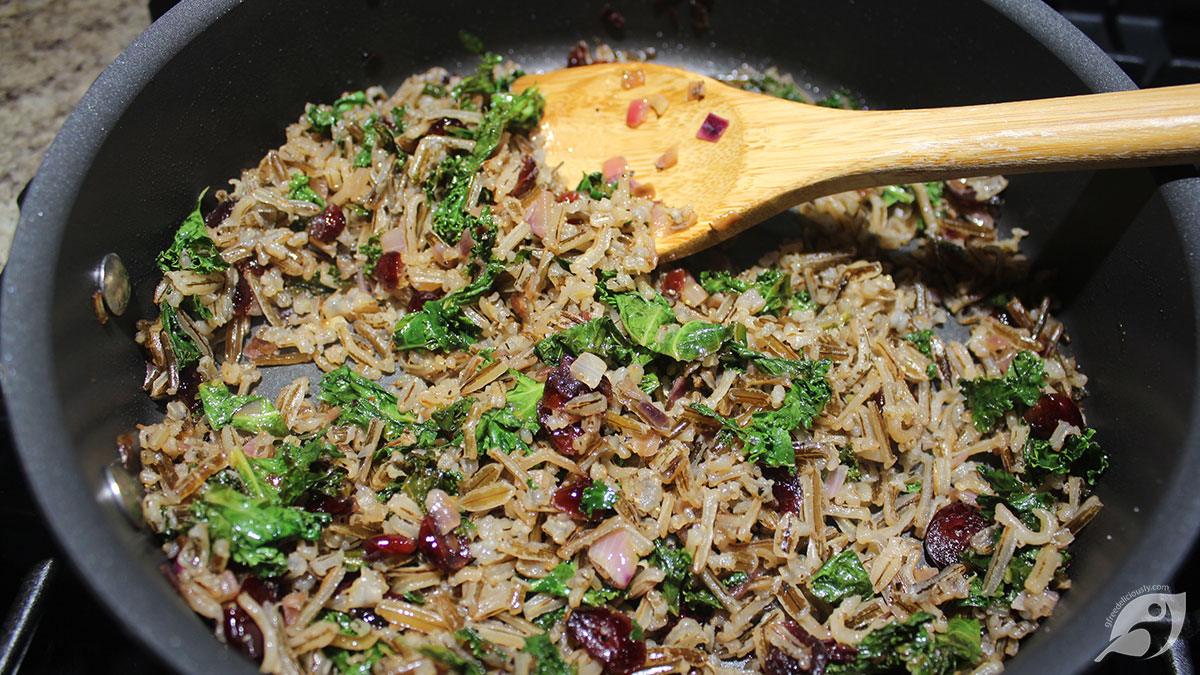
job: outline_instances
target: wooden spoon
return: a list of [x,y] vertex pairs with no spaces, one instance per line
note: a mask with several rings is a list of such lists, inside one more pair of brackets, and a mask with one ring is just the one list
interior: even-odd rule
[[[992,174],[1171,163],[1200,156],[1200,84],[989,105],[894,111],[853,111],[802,104],[737,89],[682,69],[651,63],[595,64],[522,77],[513,85],[517,92],[536,84],[547,100],[542,126],[548,163],[569,183],[601,168],[606,159],[624,157],[637,182],[654,186],[655,197],[670,206],[692,205],[699,219],[694,226],[654,233],[660,258],[667,261],[706,248],[800,202],[846,190]],[[670,107],[632,129],[625,121],[632,100],[664,96]],[[697,132],[710,113],[730,122],[717,143],[698,139]],[[677,147],[678,165],[659,171],[654,162],[671,147]],[[623,87],[624,75],[640,70],[645,84],[628,89]],[[702,81],[703,99],[689,101],[689,91]]]

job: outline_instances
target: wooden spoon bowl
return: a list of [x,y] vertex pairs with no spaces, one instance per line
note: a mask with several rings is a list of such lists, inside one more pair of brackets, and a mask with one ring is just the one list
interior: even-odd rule
[[[606,160],[622,156],[638,183],[653,185],[655,197],[670,206],[692,206],[698,217],[694,226],[654,232],[660,260],[670,260],[704,249],[800,202],[846,190],[990,174],[1170,163],[1200,156],[1200,84],[1010,103],[918,110],[884,111],[842,110],[792,102],[731,87],[709,77],[654,63],[599,64],[524,76],[513,85],[518,92],[536,84],[547,100],[541,127],[548,162],[569,182],[600,169]],[[636,129],[626,124],[631,102],[662,95],[669,105],[659,116],[652,111]],[[728,121],[728,127],[717,142],[699,139],[697,133],[710,113]],[[677,164],[664,170],[656,169],[656,160],[672,147],[677,149]],[[623,85],[627,73],[640,72],[644,83],[628,89]],[[688,95],[702,82],[703,99]]]

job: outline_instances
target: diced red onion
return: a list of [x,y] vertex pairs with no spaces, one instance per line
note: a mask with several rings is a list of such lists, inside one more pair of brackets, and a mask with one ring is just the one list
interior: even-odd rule
[[640,69],[635,69],[630,71],[624,71],[622,78],[622,85],[624,89],[631,89],[643,85],[645,81],[645,77],[643,71]]
[[429,491],[426,497],[425,506],[428,514],[432,519],[440,534],[444,535],[458,528],[461,523],[461,517],[452,498],[445,492],[439,489],[434,489]]
[[701,100],[705,97],[705,82],[701,80],[689,82],[687,98],[688,101]]
[[603,166],[603,173],[605,181],[612,181],[627,173],[627,160],[622,156],[618,156],[607,159]]
[[569,371],[574,378],[584,383],[588,388],[593,389],[597,387],[607,371],[607,366],[603,359],[591,353],[583,352],[570,366]]
[[380,243],[383,252],[404,252],[406,248],[406,230],[403,228],[394,228],[380,236]]
[[658,231],[668,228],[671,224],[670,219],[664,207],[660,204],[656,203],[651,209],[650,220],[650,224],[652,231]]
[[463,231],[458,244],[458,250],[461,256],[465,259],[468,255],[471,249],[475,243],[469,229]]
[[846,465],[839,465],[835,471],[827,476],[824,485],[824,489],[826,496],[832,499],[841,491],[848,471]]
[[651,110],[649,102],[644,98],[631,100],[627,113],[626,123],[629,128],[636,128],[648,119]]
[[697,138],[707,141],[714,142],[718,142],[729,125],[729,121],[726,119],[711,113],[709,113],[702,124],[697,134]]
[[588,556],[591,561],[614,585],[622,589],[626,587],[636,571],[639,559],[634,549],[634,545],[631,536],[623,529],[618,529],[593,543],[589,548]]
[[552,195],[548,192],[543,190],[532,202],[525,212],[525,220],[530,226],[532,232],[540,238],[545,237],[550,208],[552,204]]

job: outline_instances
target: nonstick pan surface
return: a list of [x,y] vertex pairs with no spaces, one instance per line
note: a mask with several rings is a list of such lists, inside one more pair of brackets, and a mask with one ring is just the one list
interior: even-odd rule
[[[846,86],[877,108],[919,107],[1012,100],[1128,88],[1131,83],[1095,45],[1041,3],[1007,0],[894,3],[838,1],[714,3],[707,28],[694,28],[687,2],[613,2],[629,21],[621,33],[610,33],[600,19],[602,3],[522,2],[518,3],[343,1],[184,1],[148,30],[99,78],[66,123],[29,190],[3,286],[0,345],[4,391],[24,471],[65,553],[120,622],[171,665],[185,672],[254,672],[252,665],[219,645],[157,570],[163,558],[151,538],[129,526],[102,476],[115,457],[115,438],[161,413],[142,392],[143,359],[132,339],[136,319],[153,316],[154,258],[204,187],[218,187],[283,141],[283,129],[309,101],[324,101],[374,83],[393,89],[406,76],[437,64],[465,72],[474,64],[455,36],[462,27],[531,70],[559,67],[576,40],[598,38],[621,48],[655,48],[659,60],[713,74],[741,65],[776,66],[820,87]],[[1059,269],[1056,285],[1075,353],[1090,379],[1089,419],[1112,456],[1112,467],[1097,490],[1107,507],[1077,540],[1071,571],[1074,587],[1009,667],[1020,674],[1081,672],[1109,642],[1105,620],[1124,594],[1167,580],[1195,538],[1200,508],[1196,378],[1196,256],[1200,226],[1200,181],[1171,172],[1125,171],[1013,177],[1002,223],[1026,228],[1037,267]],[[100,326],[91,308],[100,260],[113,251],[127,264],[135,292],[128,312]]]

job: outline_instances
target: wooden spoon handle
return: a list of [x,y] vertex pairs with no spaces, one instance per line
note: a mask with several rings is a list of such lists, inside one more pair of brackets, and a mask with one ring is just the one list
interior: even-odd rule
[[[1029,101],[936,109],[849,112],[829,119],[831,127],[823,130],[822,137],[840,137],[853,162],[844,162],[839,176],[827,175],[842,189],[978,175],[1064,169],[1093,169],[1112,165],[1163,164],[1200,156],[1200,84]],[[811,120],[789,126],[789,138],[802,143],[805,131],[794,127],[811,126]],[[799,145],[791,150],[793,156],[803,151]],[[812,182],[811,168],[804,181]]]

